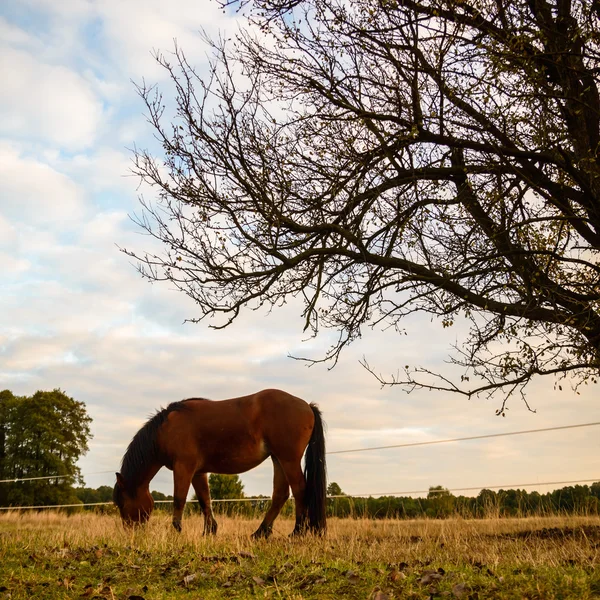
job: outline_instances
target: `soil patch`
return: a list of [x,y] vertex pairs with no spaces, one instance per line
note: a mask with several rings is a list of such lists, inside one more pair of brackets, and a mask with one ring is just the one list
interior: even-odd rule
[[579,527],[569,527],[563,528],[557,527],[545,528],[534,530],[530,530],[494,535],[493,537],[504,539],[563,539],[568,538],[581,539],[586,538],[591,541],[600,542],[600,525],[596,526],[592,525],[586,525]]

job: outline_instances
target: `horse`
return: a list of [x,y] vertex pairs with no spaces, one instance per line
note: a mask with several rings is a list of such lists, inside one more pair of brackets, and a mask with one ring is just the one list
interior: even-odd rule
[[[290,486],[295,502],[295,525],[292,536],[310,532],[322,535],[326,528],[326,473],[324,423],[318,406],[280,390],[268,389],[250,395],[217,401],[200,398],[191,398],[172,403],[152,416],[133,437],[122,459],[121,470],[117,473],[113,497],[125,525],[131,526],[147,522],[155,504],[149,490],[149,483],[163,466],[173,471],[174,491],[172,526],[180,533],[182,517],[190,484],[194,487],[204,518],[204,535],[217,533],[217,523],[213,515],[207,473],[232,474],[244,473],[271,457],[274,472],[271,504],[261,524],[253,534],[255,538],[268,537],[272,532],[273,523],[290,494]],[[300,460],[305,452],[305,467],[303,472]]]

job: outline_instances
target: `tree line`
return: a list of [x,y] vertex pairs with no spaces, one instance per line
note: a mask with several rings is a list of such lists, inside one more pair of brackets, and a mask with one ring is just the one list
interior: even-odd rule
[[[432,486],[424,499],[405,496],[353,497],[345,494],[336,482],[331,482],[327,487],[328,500],[327,509],[329,517],[386,519],[447,518],[457,516],[465,518],[516,517],[574,514],[600,515],[600,484],[567,486],[547,493],[517,489],[497,490],[483,489],[475,497],[456,496],[442,486]],[[212,500],[228,500],[245,499],[239,502],[231,501],[214,503],[213,509],[216,514],[252,518],[263,513],[270,503],[270,497],[265,495],[245,498],[244,486],[238,475],[224,475],[212,474],[208,477]],[[112,501],[112,487],[102,486],[96,490],[89,488],[79,488],[74,491],[82,503],[107,502]],[[152,491],[153,499],[168,502],[157,505],[157,509],[172,510],[169,501],[173,497],[156,491]],[[291,517],[293,513],[293,502],[289,499],[282,511],[282,515]],[[189,511],[197,511],[199,506],[190,502]]]
[[456,496],[442,486],[431,487],[425,498],[390,496],[361,498],[345,496],[334,482],[330,485],[327,493],[332,494],[332,487],[337,487],[335,497],[328,500],[328,511],[330,516],[380,519],[385,518],[410,519],[419,518],[446,518],[456,516],[465,518],[517,517],[575,514],[600,515],[600,482],[595,482],[591,486],[585,485],[567,486],[547,493],[529,492],[523,489],[492,490],[483,488],[475,497]]

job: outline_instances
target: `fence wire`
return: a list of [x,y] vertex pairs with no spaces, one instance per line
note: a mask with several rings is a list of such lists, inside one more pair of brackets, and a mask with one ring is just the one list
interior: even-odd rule
[[[327,495],[326,499],[347,498],[368,498],[408,496],[412,494],[443,494],[448,492],[465,491],[471,491],[487,489],[517,489],[535,486],[558,485],[569,485],[585,483],[594,483],[600,481],[600,477],[592,479],[545,482],[536,482],[487,486],[481,486],[454,488],[444,488],[440,490],[415,490],[396,492],[386,492],[332,495]],[[114,505],[110,500],[105,502],[65,504],[57,505],[19,506],[0,507],[0,510],[6,511],[15,510],[47,509],[66,508],[80,508],[98,506]],[[245,498],[223,499],[212,499],[211,503],[246,502],[271,502],[271,497],[243,497]],[[155,500],[154,504],[164,504],[173,503],[172,499],[168,500]],[[198,503],[196,499],[186,500],[186,503]],[[289,497],[292,502],[294,497]]]
[[[327,452],[328,455],[410,447],[495,438],[588,427],[600,425],[600,421],[587,423],[526,430],[453,438],[371,447],[340,450]],[[438,490],[437,493],[460,491],[472,491],[486,489],[512,489],[522,487],[526,487],[550,485],[567,485],[598,482],[600,478],[570,481],[540,482],[489,486],[467,487]],[[0,507],[0,510],[20,510],[83,507],[109,505],[113,502],[100,502],[98,503],[49,505]],[[351,498],[391,496],[404,496],[413,494],[436,493],[436,490],[413,490],[409,491],[386,493],[376,493],[346,494],[339,496],[326,496],[330,499],[342,497]],[[59,479],[70,477],[72,475],[53,475],[49,476],[6,479],[0,480],[0,483],[13,483],[27,481]],[[253,502],[269,500],[267,498],[251,497],[249,498],[227,499],[216,499],[211,502]],[[89,473],[85,476],[112,473],[112,470]],[[169,503],[173,500],[158,500],[154,503]],[[196,500],[191,500],[187,502],[196,502]]]

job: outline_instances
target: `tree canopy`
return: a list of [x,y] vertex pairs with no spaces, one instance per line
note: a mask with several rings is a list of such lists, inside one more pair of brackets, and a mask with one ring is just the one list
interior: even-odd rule
[[344,493],[338,483],[331,481],[327,486],[326,492],[327,496],[340,496],[344,494]]
[[144,199],[139,224],[164,244],[164,255],[124,250],[139,260],[142,274],[152,280],[168,280],[197,302],[199,314],[190,320],[217,317],[214,327],[231,325],[243,308],[274,307],[293,297],[303,298],[305,327],[316,335],[322,327],[337,329],[340,335],[323,360],[332,360],[368,326],[403,329],[406,315],[419,312],[432,315],[444,328],[460,322],[465,332],[450,357],[459,370],[455,380],[411,364],[380,382],[473,394],[502,394],[501,414],[510,395],[521,394],[532,377],[542,375],[568,376],[574,387],[596,379],[600,365],[600,94],[600,3],[583,0],[260,0],[241,2],[249,11],[246,29],[230,40],[209,41],[213,58],[208,74],[200,75],[178,47],[172,55],[157,54],[157,60],[169,72],[176,97],[174,119],[165,117],[167,102],[155,86],[138,86],[164,154],[136,149],[134,170],[157,191],[155,201]]
[[88,451],[88,442],[91,437],[90,427],[91,419],[87,414],[84,404],[73,399],[60,390],[56,389],[52,391],[38,391],[32,396],[15,396],[8,390],[0,391],[0,479],[17,479],[44,478],[34,480],[0,484],[0,505],[46,505],[79,502],[72,485],[83,482],[77,460]]
[[244,497],[244,485],[239,476],[240,475],[217,474],[213,473],[209,475],[209,487],[211,498],[216,499],[238,499]]

